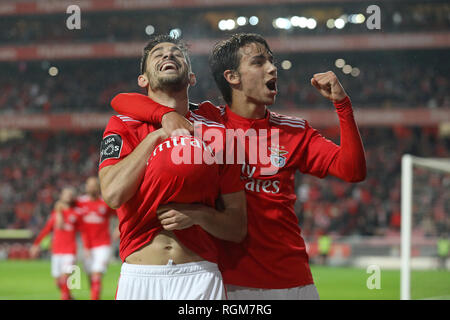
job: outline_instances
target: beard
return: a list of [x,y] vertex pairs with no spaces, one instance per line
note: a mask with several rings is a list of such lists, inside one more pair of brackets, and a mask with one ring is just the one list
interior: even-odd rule
[[189,77],[186,71],[182,73],[174,75],[175,74],[167,75],[161,75],[157,73],[153,74],[149,73],[147,75],[149,82],[150,87],[153,91],[157,90],[173,92],[177,92],[183,90],[188,86],[189,82]]

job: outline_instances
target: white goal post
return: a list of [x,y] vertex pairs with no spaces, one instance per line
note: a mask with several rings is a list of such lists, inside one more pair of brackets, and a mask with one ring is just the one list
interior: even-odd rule
[[412,222],[412,202],[413,180],[413,167],[416,166],[423,167],[439,171],[450,172],[450,159],[444,158],[424,158],[413,156],[405,153],[402,157],[401,170],[401,259],[400,300],[410,300],[411,296],[410,280],[411,260],[411,244]]

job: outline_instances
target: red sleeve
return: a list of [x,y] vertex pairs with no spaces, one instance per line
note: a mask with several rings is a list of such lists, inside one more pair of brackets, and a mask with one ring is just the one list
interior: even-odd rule
[[44,227],[38,235],[35,240],[33,244],[34,245],[39,245],[40,243],[43,239],[46,236],[53,230],[55,218],[54,211],[52,211],[49,218]]
[[132,139],[129,130],[117,116],[112,116],[103,134],[103,138],[100,149],[100,153],[99,170],[106,166],[113,165],[121,160],[131,153],[135,146],[132,143]]
[[304,136],[301,142],[303,146],[299,163],[299,170],[303,173],[307,173],[322,178],[327,175],[327,171],[339,148],[335,143],[322,136],[317,130],[313,128],[305,121]]
[[348,182],[359,182],[364,180],[366,176],[366,163],[364,150],[361,138],[354,117],[350,99],[347,96],[345,99],[335,104],[336,110],[339,117],[340,127],[341,145],[328,170],[328,173]]
[[151,99],[147,96],[142,94],[136,93],[121,93],[116,95],[111,102],[111,105],[114,110],[120,114],[129,116],[135,119],[147,122],[154,124],[161,124],[162,118],[166,113],[175,111],[174,109],[163,105],[156,102]]

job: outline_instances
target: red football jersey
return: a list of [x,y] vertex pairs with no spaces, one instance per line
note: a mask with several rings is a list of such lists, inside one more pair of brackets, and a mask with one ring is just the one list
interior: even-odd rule
[[[198,164],[198,158],[194,159],[200,152],[211,156],[211,146],[214,142],[192,136],[179,136],[166,139],[155,148],[147,162],[147,167],[141,185],[134,196],[116,211],[119,219],[120,239],[120,257],[124,261],[126,257],[152,240],[156,234],[163,229],[156,215],[156,211],[159,206],[169,203],[200,203],[213,207],[219,194],[231,193],[243,190],[243,185],[239,176],[240,167],[236,165],[222,165],[217,163],[207,164],[202,156]],[[112,116],[104,132],[101,150],[101,155],[99,169],[114,164],[123,159],[150,133],[158,128],[150,124],[135,120],[129,117],[119,115]],[[218,262],[218,253],[214,237],[196,225],[186,229],[173,231],[178,239],[188,248],[206,260],[213,262]],[[208,129],[224,131],[224,126],[196,115],[189,113],[186,117],[192,121],[200,121],[201,125],[196,129],[204,132]],[[216,146],[213,151],[219,151]],[[190,157],[190,161],[183,161]]]
[[[242,244],[220,241],[220,267],[225,283],[249,287],[277,289],[313,284],[305,245],[294,209],[296,198],[294,177],[296,170],[322,178],[326,175],[329,167],[339,148],[336,144],[322,136],[303,119],[280,115],[269,111],[264,119],[246,119],[232,112],[228,106],[218,108],[208,103],[202,103],[199,110],[208,118],[224,124],[227,129],[242,129],[250,133],[253,129],[255,134],[249,134],[245,141],[245,162],[241,168],[241,178],[245,184],[248,219],[248,235]],[[260,152],[265,152],[266,158],[259,156]]]
[[110,226],[110,217],[115,215],[115,210],[111,209],[104,201],[101,197],[92,201],[88,195],[84,195],[77,199],[76,206],[82,209],[80,212],[80,230],[84,248],[89,249],[104,245],[111,245]]
[[76,254],[76,250],[77,246],[76,241],[76,232],[79,227],[79,208],[75,207],[72,207],[62,211],[64,222],[62,229],[56,229],[55,226],[56,211],[52,211],[49,219],[46,224],[37,237],[34,242],[34,245],[39,245],[43,238],[51,232],[53,232],[51,250],[53,254]]

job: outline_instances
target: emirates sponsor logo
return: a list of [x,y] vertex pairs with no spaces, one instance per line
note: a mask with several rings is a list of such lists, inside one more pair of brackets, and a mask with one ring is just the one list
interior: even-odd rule
[[279,193],[280,189],[280,180],[270,179],[258,179],[253,177],[256,171],[256,167],[247,164],[243,164],[241,172],[241,179],[245,181],[245,190],[255,192],[261,193],[260,192],[271,194],[275,194]]
[[[256,165],[260,168],[260,175],[267,176],[273,175],[277,173],[279,168],[284,166],[287,160],[285,156],[288,152],[279,149],[279,129],[273,129],[269,130],[265,129],[256,130],[251,128],[247,130],[239,129],[225,129],[223,125],[212,123],[207,123],[208,128],[203,128],[204,122],[198,121],[194,121],[194,136],[182,136],[169,138],[155,148],[153,156],[165,149],[172,149],[171,159],[174,164],[242,164],[246,163]],[[181,148],[179,147],[189,146],[194,148]]]

